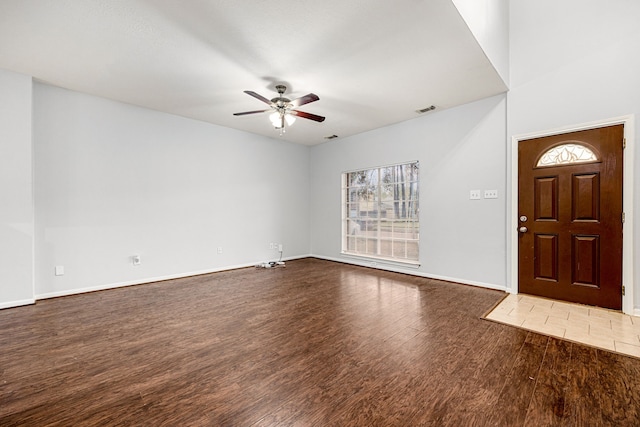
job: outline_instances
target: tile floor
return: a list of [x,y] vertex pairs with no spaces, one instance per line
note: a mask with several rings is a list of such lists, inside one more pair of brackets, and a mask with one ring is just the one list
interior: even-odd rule
[[582,305],[556,301],[527,295],[521,295],[510,294],[493,309],[485,318],[533,331],[636,357],[640,357],[640,318],[627,315],[615,311]]

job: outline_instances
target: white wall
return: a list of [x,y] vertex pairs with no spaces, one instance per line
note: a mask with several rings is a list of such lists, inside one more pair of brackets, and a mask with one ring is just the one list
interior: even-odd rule
[[[536,1],[512,1],[510,5],[511,89],[508,95],[508,136],[540,132],[632,114],[636,116],[635,140],[627,143],[637,146],[640,133],[637,116],[640,112],[640,57],[637,52],[640,47],[640,2],[629,0],[540,0]],[[640,187],[640,174],[635,173],[635,190],[634,223],[640,225],[640,215],[638,191]],[[635,308],[640,307],[640,268],[635,269]],[[633,242],[636,247],[640,237],[636,226]],[[635,171],[639,169],[640,164],[637,154],[633,161]]]
[[[545,0],[533,2],[509,1],[510,27],[509,93],[311,148],[300,146],[38,84],[33,88],[33,170],[31,164],[31,77],[0,71],[0,141],[2,145],[0,194],[4,203],[0,215],[0,307],[32,301],[33,225],[31,170],[35,173],[35,224],[36,296],[50,296],[249,264],[278,256],[268,249],[269,242],[284,242],[286,257],[312,255],[356,263],[340,254],[340,174],[345,171],[413,160],[421,161],[421,266],[417,270],[382,264],[386,268],[503,289],[510,287],[511,248],[507,226],[510,212],[511,136],[543,131],[640,112],[639,74],[640,2],[628,0]],[[498,189],[500,199],[469,201],[469,189]],[[640,268],[635,271],[635,308],[640,307]],[[635,195],[634,224],[640,224],[640,198]],[[144,264],[133,268],[129,256],[140,253]],[[470,1],[454,0],[465,18]],[[65,276],[53,276],[55,265],[65,265]],[[640,120],[636,120],[634,145],[638,145]],[[640,227],[636,226],[633,244],[640,242]],[[502,76],[506,67],[491,57]],[[635,174],[635,190],[640,189],[640,174]],[[640,167],[636,152],[633,169]],[[505,4],[488,0],[481,4]]]
[[509,74],[509,0],[452,0],[457,9],[488,58],[505,83],[509,85],[510,78]]
[[[268,249],[271,242],[284,243],[284,257],[306,256],[309,251],[309,148],[65,90],[42,84],[34,84],[34,118],[33,116],[36,217],[36,297],[45,297],[239,266],[277,258],[278,252]],[[142,265],[133,267],[130,257],[135,254],[141,255]],[[64,266],[65,275],[55,277],[53,268],[58,265]],[[223,248],[223,254],[216,253],[218,246]]]
[[[341,256],[341,204],[340,193],[342,172],[414,160],[420,161],[420,269],[403,269],[416,274],[505,289],[505,157],[506,153],[505,116],[506,109],[505,94],[451,109],[435,113],[399,124],[313,147],[311,154],[311,207],[312,253],[320,257],[355,263],[360,262]],[[498,189],[499,199],[469,200],[470,189]],[[401,267],[379,264],[382,268],[403,271]]]
[[31,123],[32,107],[31,96],[32,88],[31,77],[6,71],[0,69],[0,290],[0,308],[33,303],[33,268],[34,222],[32,182],[32,162]]

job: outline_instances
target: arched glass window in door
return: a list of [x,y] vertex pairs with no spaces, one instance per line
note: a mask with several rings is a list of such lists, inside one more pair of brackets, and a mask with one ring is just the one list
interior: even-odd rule
[[553,147],[545,152],[540,158],[536,166],[538,167],[566,165],[579,163],[595,162],[599,160],[592,150],[583,145],[575,143],[569,143]]

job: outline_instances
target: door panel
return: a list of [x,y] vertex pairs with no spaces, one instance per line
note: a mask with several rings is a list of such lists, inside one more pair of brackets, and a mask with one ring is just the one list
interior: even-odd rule
[[535,234],[535,256],[534,260],[535,266],[535,278],[539,280],[548,280],[558,282],[558,235]]
[[519,142],[519,292],[615,309],[620,309],[622,302],[622,205],[623,125],[612,126],[523,141]]
[[535,210],[535,214],[534,218],[539,221],[558,221],[558,181],[557,177],[542,177],[540,178],[535,178],[535,192],[534,196]]
[[585,221],[598,222],[600,218],[599,216],[600,200],[600,185],[598,172],[592,174],[574,175],[572,185],[572,218],[574,222],[579,221]]
[[589,236],[577,235],[573,237],[573,247],[572,272],[572,285],[588,286],[596,288],[599,287],[599,261],[600,257],[599,244],[599,236]]

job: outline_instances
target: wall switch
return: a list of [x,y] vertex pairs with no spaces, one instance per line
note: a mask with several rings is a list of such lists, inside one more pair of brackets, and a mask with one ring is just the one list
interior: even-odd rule
[[132,264],[136,266],[141,264],[141,259],[140,255],[133,255],[131,259],[132,259]]
[[56,266],[55,267],[55,276],[60,276],[64,275],[64,266],[60,265]]
[[271,250],[275,249],[275,243],[270,243],[270,248]]
[[481,190],[470,190],[469,196],[470,200],[477,200],[481,199]]
[[217,246],[217,253],[219,254],[223,254],[223,247],[219,246],[218,248]]
[[484,193],[484,198],[487,199],[497,199],[498,197],[498,190],[485,190]]

